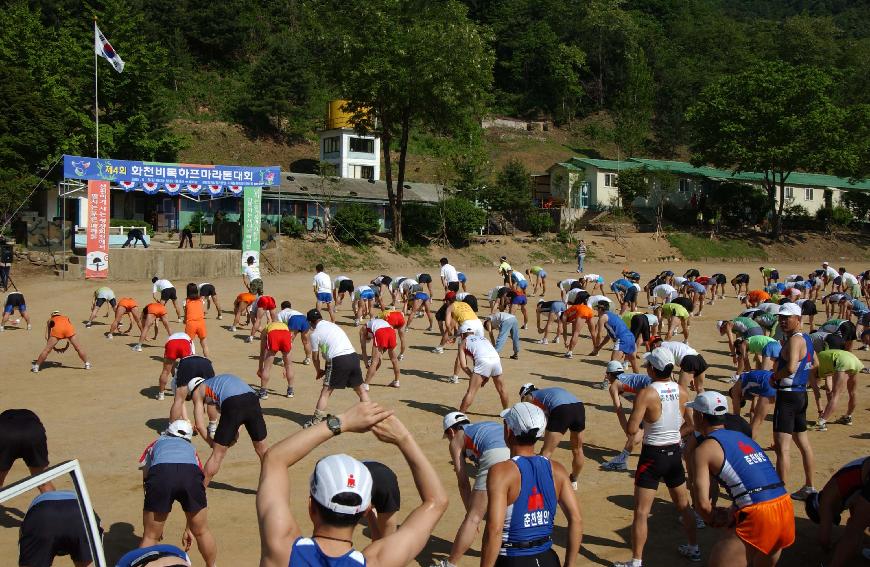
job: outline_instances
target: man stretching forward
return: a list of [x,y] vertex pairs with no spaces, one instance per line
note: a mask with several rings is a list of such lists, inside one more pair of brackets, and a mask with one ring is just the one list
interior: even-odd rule
[[[403,567],[412,562],[428,542],[432,531],[446,509],[448,502],[446,492],[435,470],[405,426],[388,411],[376,404],[367,402],[355,405],[346,412],[291,435],[270,448],[263,459],[256,501],[261,544],[260,567],[303,567],[313,565],[330,565],[348,567]],[[422,501],[394,533],[373,542],[361,551],[355,550],[352,541],[355,529],[371,502],[372,476],[364,464],[347,455],[339,454],[330,455],[318,461],[311,476],[308,509],[313,526],[312,537],[303,537],[301,528],[291,512],[291,481],[287,471],[315,449],[341,433],[363,433],[371,430],[381,442],[397,446],[409,467]]]

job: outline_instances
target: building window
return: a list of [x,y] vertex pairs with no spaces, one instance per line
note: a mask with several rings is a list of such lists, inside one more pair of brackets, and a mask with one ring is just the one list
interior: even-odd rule
[[617,187],[618,179],[618,174],[606,173],[604,175],[604,187]]
[[340,153],[340,137],[337,136],[333,137],[323,138],[323,154]]
[[693,184],[691,179],[681,178],[679,181],[679,193],[691,193],[693,190]]
[[354,165],[348,165],[348,177],[356,179],[374,179],[374,166]]
[[793,200],[794,198],[794,188],[792,187],[786,186],[784,195],[786,200]]
[[365,153],[374,154],[374,140],[355,137],[350,137],[350,151],[355,152],[361,153]]
[[808,201],[813,201],[814,199],[814,192],[812,188],[805,188],[805,200]]

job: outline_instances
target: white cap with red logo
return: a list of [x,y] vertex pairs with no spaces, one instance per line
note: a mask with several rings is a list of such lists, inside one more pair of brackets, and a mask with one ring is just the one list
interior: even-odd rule
[[[342,514],[357,514],[366,510],[371,503],[372,477],[367,467],[361,462],[345,454],[336,454],[321,459],[316,465],[310,479],[310,495],[321,505],[334,512]],[[347,493],[359,495],[360,502],[354,505],[342,504],[334,501],[338,495]]]
[[694,400],[686,404],[686,407],[693,409],[703,414],[716,416],[725,415],[728,411],[728,401],[726,396],[718,392],[708,390],[698,394]]

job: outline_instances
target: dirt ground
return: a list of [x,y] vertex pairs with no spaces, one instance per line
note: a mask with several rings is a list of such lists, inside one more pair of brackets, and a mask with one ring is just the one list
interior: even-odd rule
[[[171,400],[154,400],[164,335],[139,353],[130,350],[134,337],[102,338],[109,321],[100,317],[91,329],[83,328],[96,282],[63,281],[47,276],[20,276],[15,281],[26,295],[35,330],[8,329],[0,337],[0,365],[7,369],[0,380],[1,408],[32,408],[46,424],[52,463],[77,458],[82,464],[93,502],[105,528],[105,548],[111,564],[125,551],[137,546],[142,532],[141,510],[143,494],[137,460],[141,452],[166,425]],[[601,472],[598,464],[617,454],[625,441],[605,392],[591,387],[601,381],[609,350],[591,359],[587,337],[570,361],[562,358],[562,345],[534,345],[535,331],[524,331],[520,360],[504,359],[505,377],[514,400],[519,385],[530,380],[541,386],[563,386],[586,403],[585,465],[578,494],[585,520],[581,564],[602,564],[631,557],[628,545],[632,512],[632,476],[638,454],[629,461],[629,473]],[[437,468],[451,496],[450,507],[417,561],[423,567],[446,555],[464,513],[440,427],[442,415],[458,406],[467,382],[454,385],[442,381],[451,374],[453,351],[438,356],[430,351],[439,339],[417,320],[403,368],[401,389],[387,388],[389,368],[382,368],[371,391],[372,398],[396,410]],[[259,467],[255,454],[244,432],[209,489],[210,523],[218,542],[220,565],[255,565],[260,553],[254,503]],[[403,515],[418,501],[411,480],[398,452],[380,444],[372,435],[347,435],[327,443],[290,472],[293,483],[292,510],[307,531],[310,525],[306,517],[308,476],[316,459],[336,451],[380,461],[396,469],[403,489]],[[816,486],[820,488],[840,465],[869,451],[870,393],[867,380],[862,376],[854,427],[832,425],[825,433],[810,433],[816,452]],[[319,388],[312,367],[300,364],[303,356],[298,344],[294,348],[297,396],[292,400],[276,394],[284,389],[279,367],[272,374],[272,395],[262,403],[272,443],[295,431],[310,416]],[[726,299],[704,309],[703,316],[692,320],[693,344],[709,361],[708,387],[723,390],[732,368],[726,345],[714,328],[715,319],[735,316],[739,308],[731,288]],[[209,340],[216,371],[233,373],[254,384],[259,345],[243,343],[244,332],[230,333],[228,316],[218,323],[209,313]],[[44,323],[52,309],[63,309],[76,324],[94,367],[86,372],[72,349],[62,355],[54,354],[41,373],[31,374],[29,364],[43,346]],[[681,561],[675,547],[684,541],[674,509],[662,487],[650,521],[645,566],[670,566]],[[0,506],[0,564],[13,565],[21,517],[35,494],[28,494]],[[300,311],[312,307],[311,274],[303,272],[266,278],[266,290],[280,300],[291,299]],[[784,553],[781,565],[818,564],[823,555],[814,541],[815,529],[797,503],[797,543]],[[471,410],[472,420],[497,419],[499,407],[493,387],[484,388]],[[500,280],[493,268],[467,268],[471,291],[480,297]],[[133,296],[143,305],[149,298],[151,282],[111,283],[118,296]],[[226,312],[242,284],[237,278],[214,281]],[[183,528],[183,515],[177,506],[168,523],[165,540],[178,544]],[[551,299],[557,297],[555,282],[573,274],[572,265],[548,265]],[[756,274],[757,267],[729,263],[700,265],[702,273],[747,271]],[[593,263],[586,270],[600,272],[611,282],[623,264]],[[795,448],[788,488],[792,492],[801,486],[801,465]],[[346,302],[338,320],[355,343],[359,340]],[[338,413],[356,400],[349,391],[333,396],[330,409]],[[718,533],[709,528],[699,532],[705,559]],[[779,264],[780,273],[807,273],[815,264]],[[557,551],[564,552],[564,517],[557,513]],[[479,562],[480,539],[461,563],[465,567]],[[652,262],[632,266],[647,276],[666,267]],[[12,482],[27,475],[19,460],[7,479]],[[564,443],[554,457],[568,466],[571,456]],[[374,271],[346,273],[357,282],[369,281]],[[354,537],[358,548],[368,544],[367,530],[359,529]],[[770,445],[772,434],[768,426],[759,437],[762,446]],[[666,266],[680,273],[691,266],[683,261]],[[203,461],[209,454],[206,444],[196,439]],[[856,352],[866,364],[869,353]],[[194,565],[203,565],[194,549]],[[868,266],[849,266],[854,273]],[[429,270],[437,277],[436,261]],[[180,292],[186,282],[176,281]],[[67,558],[54,564],[68,565]]]

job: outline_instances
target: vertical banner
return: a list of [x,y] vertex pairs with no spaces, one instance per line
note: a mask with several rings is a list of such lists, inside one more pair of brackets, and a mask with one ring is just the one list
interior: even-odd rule
[[261,222],[262,211],[261,210],[261,199],[262,187],[245,187],[243,197],[242,253],[241,260],[241,264],[242,274],[247,266],[247,258],[251,256],[255,257],[254,266],[259,266]]
[[110,185],[108,181],[90,180],[88,184],[88,209],[86,261],[85,277],[89,279],[102,279],[107,278],[108,272],[109,217]]

